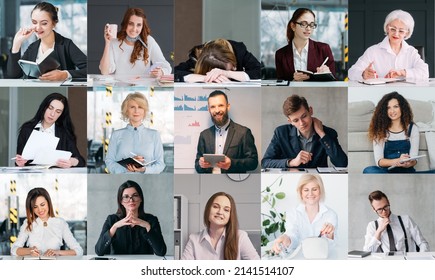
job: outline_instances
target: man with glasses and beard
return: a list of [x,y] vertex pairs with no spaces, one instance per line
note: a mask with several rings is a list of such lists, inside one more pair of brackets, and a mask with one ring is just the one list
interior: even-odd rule
[[396,215],[391,213],[390,203],[387,197],[383,192],[377,190],[370,193],[368,198],[375,213],[379,216],[377,220],[370,222],[367,227],[365,238],[364,250],[374,252],[391,252],[395,251],[412,252],[420,251],[425,252],[429,251],[429,244],[423,236],[419,228],[413,220],[407,215]]
[[[208,109],[214,125],[207,129],[201,132],[198,142],[195,164],[195,168],[198,173],[212,173],[216,174],[225,173],[245,173],[250,170],[255,170],[258,164],[258,156],[253,135],[250,129],[236,123],[229,118],[228,113],[230,109],[227,96],[223,91],[216,90],[211,93],[208,98]],[[213,165],[204,159],[204,154],[225,154],[225,159]]]

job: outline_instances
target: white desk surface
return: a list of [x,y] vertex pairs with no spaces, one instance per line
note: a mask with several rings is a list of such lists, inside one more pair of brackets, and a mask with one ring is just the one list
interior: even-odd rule
[[409,252],[405,254],[401,253],[399,255],[393,256],[388,256],[384,253],[372,253],[368,256],[363,258],[356,258],[350,257],[347,259],[352,260],[435,260],[435,252]]
[[[102,258],[113,258],[116,260],[163,260],[164,258],[160,256],[152,255],[104,255],[106,256],[102,256]],[[99,257],[96,255],[86,255],[82,256],[60,256],[56,257],[56,260],[92,260],[92,258]],[[23,256],[18,256],[2,255],[4,256],[0,256],[0,260],[23,260]],[[175,256],[166,256],[164,257],[168,260],[173,260]]]
[[[271,249],[274,242],[275,241],[271,241],[265,246],[261,247],[261,259],[264,260],[305,260],[305,259],[302,248],[301,247],[295,248],[297,249],[284,256],[277,255],[275,256],[271,256],[265,253],[267,251]],[[333,247],[329,248],[328,256],[327,259],[330,260],[334,260],[345,259],[347,255],[344,248],[343,248],[337,244],[336,243]],[[298,250],[297,252],[295,251]]]
[[422,81],[414,82],[396,82],[383,84],[377,85],[369,85],[356,81],[349,81],[348,84],[349,87],[435,87],[435,78],[430,78],[430,79]]
[[62,168],[53,168],[35,167],[37,168],[33,167],[29,166],[31,167],[0,167],[0,174],[16,174],[37,173],[48,173],[69,174],[86,174],[87,172],[87,167]]
[[290,81],[289,86],[292,87],[320,87],[324,88],[331,87],[347,87],[348,85],[348,83],[344,81],[336,81],[324,82],[320,82],[300,81]]
[[191,83],[179,82],[175,83],[175,88],[209,88],[207,89],[213,88],[220,89],[228,87],[261,87],[261,80],[251,80],[253,81],[245,82],[237,82],[217,83]]
[[0,87],[59,87],[63,82],[64,81],[58,82],[54,82],[42,81],[35,79],[0,79]]
[[328,172],[321,172],[321,173],[315,168],[300,168],[302,169],[296,168],[286,168],[287,170],[280,168],[266,168],[261,170],[262,175],[263,174],[302,174],[306,173],[323,174],[347,174],[347,172],[334,171]]

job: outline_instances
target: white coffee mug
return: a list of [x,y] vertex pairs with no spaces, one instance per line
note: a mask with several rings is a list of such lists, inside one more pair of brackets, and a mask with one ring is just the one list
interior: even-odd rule
[[112,38],[113,39],[117,38],[117,24],[106,24],[108,33],[109,33]]

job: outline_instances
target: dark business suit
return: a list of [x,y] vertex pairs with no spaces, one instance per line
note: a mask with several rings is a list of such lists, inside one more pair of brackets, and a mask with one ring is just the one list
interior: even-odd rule
[[[49,55],[57,60],[60,64],[59,70],[67,70],[73,78],[83,78],[87,76],[87,57],[73,42],[73,41],[53,31],[55,35],[55,42],[54,51]],[[9,55],[7,63],[7,69],[6,78],[21,78],[24,74],[17,61],[21,59],[35,62],[37,56],[41,40],[38,40],[29,45],[29,46],[21,58],[21,52],[13,53],[9,52]]]
[[[307,64],[307,70],[313,72],[317,72],[317,67],[321,66],[325,59],[329,57],[328,61],[326,63],[330,70],[333,75],[336,76],[334,59],[331,50],[328,44],[315,41],[309,39],[308,53]],[[293,80],[293,76],[296,69],[294,67],[294,57],[292,45],[292,41],[288,45],[276,51],[275,58],[276,71],[277,75],[277,79],[288,80]]]
[[[287,161],[296,158],[301,149],[296,127],[290,124],[286,124],[276,128],[272,139],[261,162],[262,168],[287,168]],[[323,127],[325,135],[321,140],[318,134],[314,133],[313,137],[312,154],[312,160],[306,164],[303,164],[298,167],[305,168],[326,167],[328,166],[327,157],[329,156],[332,163],[337,167],[347,167],[348,161],[347,155],[345,154],[340,145],[337,138],[338,137],[337,133],[334,129],[324,126]]]
[[[229,126],[223,152],[224,154],[231,159],[231,167],[227,170],[221,169],[221,173],[246,173],[246,171],[257,169],[258,161],[258,156],[254,138],[249,128],[239,125],[231,120]],[[215,154],[215,134],[216,128],[213,126],[201,132],[198,142],[196,159],[195,162],[195,168],[198,173],[211,173],[213,168],[209,168],[205,169],[200,167],[199,162],[200,157],[203,157],[203,154]]]
[[[237,63],[237,67],[236,71],[242,71],[246,72],[251,79],[261,79],[261,64],[253,54],[249,52],[243,42],[236,42],[228,39],[232,47],[235,54]],[[174,68],[175,76],[175,81],[184,82],[184,76],[194,73],[196,62],[198,58],[192,55],[186,62],[181,63]]]
[[100,256],[108,254],[120,255],[123,254],[154,254],[160,256],[165,256],[167,248],[162,235],[158,218],[150,214],[145,213],[145,216],[139,218],[147,222],[151,225],[149,233],[145,228],[137,225],[133,227],[127,225],[117,229],[114,236],[110,238],[110,228],[117,222],[122,219],[122,218],[115,214],[109,215],[104,224],[99,238],[95,246],[95,253]]
[[[79,160],[77,167],[85,167],[85,159],[81,156],[79,151],[76,145],[76,141],[71,138],[63,127],[56,125],[55,128],[55,136],[59,138],[58,144],[56,148],[58,150],[70,151],[73,154],[70,156]],[[18,136],[17,147],[17,154],[22,155],[23,150],[34,128],[34,124],[27,123],[22,126]],[[27,165],[31,164],[31,161],[29,161],[25,164]]]

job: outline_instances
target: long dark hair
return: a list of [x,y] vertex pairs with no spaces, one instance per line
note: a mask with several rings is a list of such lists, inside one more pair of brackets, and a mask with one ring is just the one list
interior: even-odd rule
[[[125,13],[123,19],[121,23],[121,28],[117,35],[117,39],[121,42],[119,46],[122,50],[121,46],[123,42],[127,37],[127,33],[126,31],[131,16],[135,15],[143,19],[142,30],[139,36],[144,43],[148,46],[147,40],[147,36],[152,32],[148,25],[146,17],[144,11],[140,8],[129,8]],[[143,56],[142,60],[147,64],[149,58],[148,49],[143,46],[141,42],[138,40],[134,43],[134,47],[130,59],[130,63],[135,64],[136,60],[138,60],[141,52],[143,52]]]
[[208,229],[210,228],[210,224],[209,217],[212,205],[216,197],[223,196],[227,197],[229,199],[231,207],[229,220],[225,228],[224,260],[236,260],[238,255],[238,229],[239,229],[237,213],[236,206],[235,202],[232,196],[224,192],[219,192],[212,195],[207,202],[204,211],[204,215],[203,219],[205,227]]
[[27,225],[26,230],[31,231],[32,231],[32,223],[37,219],[37,215],[35,214],[33,209],[37,198],[41,196],[45,198],[48,204],[49,212],[49,217],[54,217],[54,212],[53,207],[50,196],[47,190],[43,188],[35,188],[31,190],[28,193],[26,200],[26,207]]
[[117,195],[118,209],[116,213],[120,218],[122,218],[126,217],[126,212],[125,208],[122,204],[122,201],[123,191],[128,188],[134,188],[139,195],[141,199],[141,201],[140,205],[138,209],[138,214],[139,218],[143,218],[145,216],[144,205],[144,199],[143,192],[139,184],[131,180],[129,180],[120,185]]
[[295,33],[291,27],[291,23],[294,23],[292,24],[296,25],[296,23],[303,14],[307,13],[311,13],[315,19],[315,15],[313,11],[307,8],[299,8],[293,13],[292,17],[288,23],[287,28],[287,39],[289,44],[291,44],[292,40],[294,39]]
[[408,127],[413,121],[413,115],[411,107],[406,99],[401,95],[397,92],[392,92],[383,96],[376,106],[374,113],[369,126],[368,136],[371,141],[383,141],[387,136],[388,129],[390,128],[392,122],[388,115],[388,102],[393,99],[399,100],[398,101],[401,112],[401,116],[400,120],[402,127],[405,131],[405,135],[409,137]]
[[45,97],[41,103],[34,117],[30,120],[26,122],[20,127],[20,132],[23,127],[28,125],[33,127],[39,122],[43,120],[45,112],[53,100],[57,100],[61,102],[64,106],[62,113],[56,121],[56,126],[64,128],[68,136],[75,141],[76,137],[74,131],[74,127],[70,115],[68,101],[66,97],[59,93],[52,93]]

